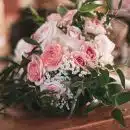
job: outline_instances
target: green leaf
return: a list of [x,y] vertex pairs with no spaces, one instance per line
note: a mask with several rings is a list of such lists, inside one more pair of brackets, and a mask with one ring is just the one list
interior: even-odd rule
[[117,69],[116,71],[121,81],[123,87],[125,88],[125,77],[122,71],[123,70]]
[[36,41],[30,38],[26,37],[24,37],[23,40],[28,43],[34,45],[38,45],[40,44]]
[[30,61],[30,60],[23,56],[22,55],[22,60],[20,66],[22,68],[26,66],[27,66],[27,65]]
[[102,105],[102,104],[99,100],[96,100],[92,101],[88,106],[87,105],[85,110],[84,108],[83,114],[86,115],[90,112],[97,108],[97,107],[101,107]]
[[122,86],[119,84],[115,82],[110,82],[112,83],[107,84],[107,86],[106,86],[108,90],[109,95],[110,97],[116,94],[121,92],[122,90]]
[[100,4],[96,4],[92,3],[93,4],[83,4],[79,11],[80,13],[84,13],[94,11],[97,7],[102,6]]
[[11,72],[18,67],[14,65],[10,65],[12,66],[8,67],[1,72],[0,75],[0,82],[2,82],[6,80]]
[[57,12],[62,16],[64,16],[68,11],[68,9],[63,6],[59,6],[57,9]]
[[113,105],[117,105],[116,106],[124,104],[130,101],[130,92],[121,92],[123,93],[119,93],[113,96],[112,95],[112,99]]
[[112,113],[111,114],[113,118],[117,121],[124,127],[125,127],[125,123],[123,115],[120,109],[116,108],[112,111]]
[[109,83],[113,82],[117,82],[114,78],[110,77],[109,79]]
[[105,70],[101,69],[100,68],[100,73],[101,73],[99,77],[98,77],[100,81],[100,83],[103,87],[107,82],[108,84],[109,78],[109,72],[106,68]]
[[86,17],[90,17],[90,18],[94,17],[94,14],[90,12],[84,12],[86,13],[82,13],[79,15]]

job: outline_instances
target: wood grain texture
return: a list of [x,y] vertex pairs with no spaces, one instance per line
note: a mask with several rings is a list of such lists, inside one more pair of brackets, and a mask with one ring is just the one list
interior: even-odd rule
[[[97,109],[88,115],[88,117],[74,117],[70,119],[65,118],[67,117],[57,118],[32,118],[32,117],[27,115],[22,117],[14,116],[13,115],[4,117],[0,119],[0,122],[1,130],[39,130],[122,130],[122,129],[119,124],[110,117],[110,113],[112,109],[113,108],[100,108],[98,109]],[[130,130],[130,104],[126,104],[125,107],[126,108],[127,108],[124,113],[127,127],[123,130]],[[123,107],[124,109],[124,106]]]

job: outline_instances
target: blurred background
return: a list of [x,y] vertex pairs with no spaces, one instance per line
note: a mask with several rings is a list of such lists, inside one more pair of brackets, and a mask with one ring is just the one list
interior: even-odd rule
[[[28,7],[31,6],[35,8],[42,17],[44,17],[50,13],[52,12],[56,12],[56,9],[57,5],[61,4],[61,3],[71,8],[75,5],[70,1],[68,0],[0,0],[0,56],[8,56],[12,55],[16,46],[18,41],[23,37],[26,36],[30,36],[38,27],[36,23],[34,23],[30,17],[32,17],[32,15]],[[123,0],[122,8],[118,11],[117,18],[113,19],[111,23],[112,23],[113,31],[111,38],[115,43],[116,44],[116,48],[113,54],[114,54],[116,58],[115,59],[116,64],[119,64],[123,66],[126,76],[126,77],[130,78],[130,69],[127,67],[130,67],[130,56],[129,58],[130,52],[130,0]],[[118,7],[118,4],[119,0],[113,0],[113,8],[115,11]],[[0,63],[0,70],[2,70],[7,64],[8,63]]]

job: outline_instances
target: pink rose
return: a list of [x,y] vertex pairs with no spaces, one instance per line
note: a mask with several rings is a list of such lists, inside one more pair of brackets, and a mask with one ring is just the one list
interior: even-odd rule
[[50,21],[56,21],[57,22],[61,20],[63,18],[59,15],[61,14],[55,13],[53,13],[47,17],[47,20]]
[[57,43],[51,43],[53,44],[48,44],[45,48],[45,49],[42,55],[41,56],[42,61],[45,66],[46,67],[48,71],[53,71],[58,69],[61,63],[63,54],[63,49],[61,45]]
[[39,56],[35,55],[33,55],[32,58],[31,62],[28,64],[27,69],[27,77],[30,81],[35,83],[36,85],[40,85],[43,81],[43,76],[45,72],[42,61]]
[[74,26],[68,26],[67,31],[68,36],[72,37],[73,38],[80,40],[85,40],[85,39],[82,35],[82,33],[80,29]]
[[71,25],[73,20],[74,15],[77,13],[77,10],[71,10],[67,12],[63,17],[60,23],[60,25],[64,26]]
[[[98,54],[95,47],[91,45],[87,44],[85,44],[81,47],[81,51],[85,53],[87,61],[88,66],[92,67],[92,68],[97,64],[98,58]],[[91,42],[91,44],[92,44],[92,43]]]
[[[85,53],[87,58],[91,59],[92,61],[96,60],[97,56],[97,54],[96,50],[94,46],[88,44],[84,44],[81,48],[81,50]],[[92,43],[91,42],[91,44],[92,44]]]
[[62,34],[64,33],[59,29],[57,27],[57,23],[54,21],[49,21],[45,23],[32,35],[32,39],[33,39],[40,43],[42,48],[44,49],[44,48],[47,42],[48,43],[52,41],[52,39],[53,39],[61,35]]
[[66,87],[65,89],[64,85],[57,81],[53,81],[53,82],[46,83],[46,82],[40,86],[41,91],[46,90],[57,93],[59,95],[61,95],[66,92]]
[[106,34],[106,31],[103,25],[103,24],[100,23],[98,19],[95,18],[95,19],[86,18],[85,23],[85,33],[88,34],[86,33],[91,33],[96,35],[101,34]]
[[76,64],[83,68],[84,66],[85,68],[86,62],[86,57],[85,53],[80,52],[78,51],[74,51],[76,52],[72,52],[71,56],[72,54],[72,57],[73,61],[74,59],[75,64]]

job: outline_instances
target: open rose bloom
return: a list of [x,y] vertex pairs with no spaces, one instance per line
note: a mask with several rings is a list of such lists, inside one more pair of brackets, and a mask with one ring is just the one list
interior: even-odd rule
[[[115,48],[115,44],[110,40],[108,36],[111,25],[106,17],[107,14],[99,18],[92,7],[96,9],[101,3],[98,5],[97,1],[90,1],[84,0],[79,2],[77,9],[72,9],[70,10],[62,6],[58,8],[57,13],[53,13],[49,15],[40,27],[28,38],[24,38],[20,40],[16,48],[15,52],[15,56],[13,60],[5,72],[3,77],[1,73],[0,81],[7,80],[7,86],[10,82],[9,91],[12,86],[12,81],[14,81],[15,86],[19,86],[12,92],[13,98],[16,94],[17,99],[21,101],[20,103],[25,105],[25,108],[35,109],[46,114],[46,112],[53,115],[54,114],[65,112],[66,113],[70,112],[71,116],[77,108],[79,109],[87,104],[95,103],[95,99],[100,104],[107,106],[110,105],[116,108],[118,104],[118,100],[117,99],[124,88],[125,84],[123,74],[120,69],[116,68],[113,61],[114,59],[113,55],[112,55]],[[111,72],[116,72],[121,79],[121,84],[117,83],[115,79],[111,76]],[[7,101],[11,97],[3,97]],[[95,5],[89,8],[90,4]],[[8,90],[5,94],[5,96],[8,94]],[[38,21],[40,16],[37,16]],[[2,102],[4,99],[0,99]],[[4,87],[0,87],[0,89]],[[120,95],[123,96],[124,94]]]

